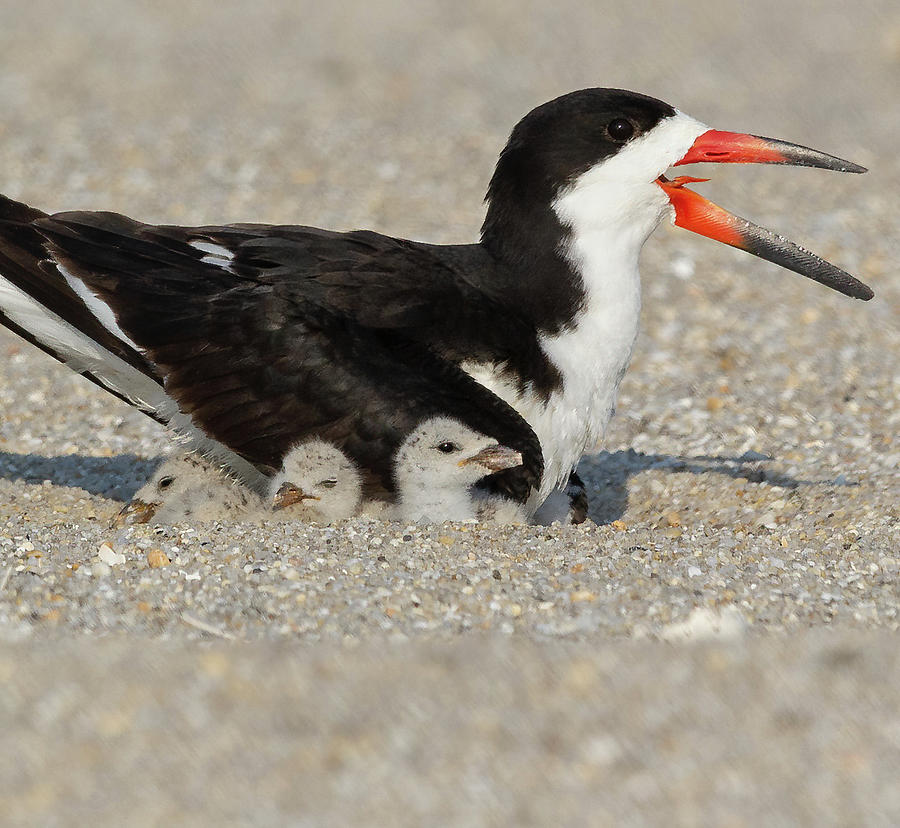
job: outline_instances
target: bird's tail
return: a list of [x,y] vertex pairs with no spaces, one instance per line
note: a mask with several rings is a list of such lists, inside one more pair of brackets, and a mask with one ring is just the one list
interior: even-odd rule
[[152,399],[163,384],[152,365],[121,331],[116,334],[99,319],[47,255],[44,238],[33,226],[34,221],[46,217],[43,212],[0,195],[0,322],[28,341],[125,401],[140,408],[155,419],[163,420]]
[[65,268],[48,255],[45,237],[33,223],[48,217],[39,210],[0,195],[0,322],[15,333],[117,397],[171,428],[184,439],[186,447],[217,461],[251,487],[265,486],[260,474],[255,467],[203,433],[167,394],[159,371],[119,326],[110,307],[87,289],[82,281],[69,276]]

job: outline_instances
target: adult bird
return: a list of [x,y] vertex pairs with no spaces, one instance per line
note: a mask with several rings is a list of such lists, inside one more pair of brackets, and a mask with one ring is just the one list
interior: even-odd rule
[[[389,461],[411,423],[442,412],[515,448],[520,445],[462,415],[495,403],[476,393],[470,404],[444,403],[470,391],[457,377],[465,370],[492,399],[502,399],[521,414],[536,434],[543,452],[544,475],[527,502],[531,513],[553,491],[564,486],[583,453],[597,445],[613,412],[615,397],[636,340],[640,307],[639,254],[644,242],[665,215],[678,225],[768,259],[850,296],[869,300],[872,290],[843,271],[777,235],[727,213],[683,186],[693,179],[665,177],[670,166],[696,162],[746,162],[806,165],[858,173],[865,169],[818,151],[776,140],[713,130],[660,100],[619,89],[585,89],[562,96],[531,111],[514,128],[490,181],[480,242],[438,246],[364,231],[336,232],[301,226],[236,225],[195,227],[151,226],[110,212],[73,212],[50,215],[10,200],[0,201],[0,322],[122,398],[187,436],[191,447],[227,465],[245,481],[279,467],[290,445],[315,436],[333,442],[389,492],[396,488]],[[429,394],[446,398],[427,413]],[[377,392],[387,386],[389,406]]]

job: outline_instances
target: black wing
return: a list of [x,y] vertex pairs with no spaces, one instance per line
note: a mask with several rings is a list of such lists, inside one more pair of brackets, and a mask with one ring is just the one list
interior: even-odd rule
[[[62,276],[53,263],[47,260],[46,240],[33,223],[47,216],[41,211],[0,195],[0,273],[10,287],[3,286],[5,293],[18,292],[12,303],[21,311],[11,317],[6,303],[7,310],[0,309],[0,321],[20,336],[61,361],[68,361],[69,355],[59,337],[40,339],[27,325],[29,307],[22,307],[22,297],[29,297],[56,317],[60,324],[67,325],[161,386],[162,378],[156,375],[153,367],[140,352],[122,341],[101,324]],[[80,363],[75,369],[103,388],[130,403],[135,403],[102,377],[94,374]],[[154,416],[155,412],[147,408],[146,413]]]
[[507,277],[498,276],[496,262],[481,245],[430,245],[386,236],[369,231],[337,232],[298,226],[234,225],[226,227],[157,227],[157,240],[176,245],[202,238],[231,252],[230,268],[236,275],[269,284],[289,286],[292,296],[301,297],[351,319],[369,329],[400,332],[405,338],[422,342],[449,360],[493,363],[515,383],[527,378],[533,390],[548,393],[561,382],[558,372],[539,347],[536,328],[515,307],[511,307],[498,288]]
[[[526,422],[510,407],[426,344],[438,327],[457,332],[447,350],[452,353],[464,336],[457,331],[475,322],[457,307],[465,298],[465,284],[441,289],[455,296],[454,310],[440,313],[410,289],[391,295],[389,273],[367,279],[359,274],[372,272],[374,234],[337,234],[305,228],[155,228],[109,213],[76,213],[37,220],[53,259],[113,309],[119,326],[151,362],[169,394],[203,431],[256,465],[277,467],[292,444],[313,434],[334,442],[371,473],[369,491],[392,490],[391,457],[404,436],[424,417],[446,413],[522,452],[526,462],[520,474],[504,476],[508,492],[521,499],[541,480],[542,460],[538,440]],[[423,278],[442,284],[420,250],[411,247],[413,267],[423,270]],[[488,322],[484,352],[502,360],[505,352],[493,349]],[[395,257],[405,244],[382,244],[393,253],[382,261],[402,265]],[[338,274],[355,273],[356,287]]]

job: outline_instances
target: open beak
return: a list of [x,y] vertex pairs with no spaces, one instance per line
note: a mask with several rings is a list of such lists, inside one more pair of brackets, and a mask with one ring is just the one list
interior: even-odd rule
[[502,445],[497,444],[486,447],[478,453],[458,462],[458,466],[462,467],[474,463],[479,464],[490,472],[494,472],[522,465],[523,460],[520,452]]
[[[740,249],[819,282],[848,296],[865,300],[873,299],[874,293],[869,287],[846,272],[781,236],[732,214],[684,186],[689,183],[709,180],[682,175],[672,181],[661,175],[657,182],[667,195],[674,209],[675,225]],[[847,172],[861,173],[867,171],[863,167],[809,148],[777,140],[738,133],[709,130],[699,136],[689,150],[674,166],[702,162],[723,163],[763,163],[808,166]]]
[[277,511],[305,500],[319,500],[320,498],[316,496],[308,494],[294,484],[289,482],[285,482],[280,487],[273,497],[272,505],[272,509]]
[[132,500],[130,503],[126,504],[110,522],[110,528],[120,528],[124,526],[149,523],[155,515],[161,503],[150,503],[140,500]]

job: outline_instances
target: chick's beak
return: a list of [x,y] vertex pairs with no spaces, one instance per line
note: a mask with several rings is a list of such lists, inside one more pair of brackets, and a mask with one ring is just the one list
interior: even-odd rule
[[110,523],[110,528],[120,528],[127,525],[144,524],[150,522],[155,515],[161,503],[150,503],[140,500],[133,500],[122,508]]
[[458,466],[462,467],[474,463],[479,464],[490,472],[495,472],[521,465],[523,461],[521,453],[504,445],[494,444],[483,449],[474,455],[459,461]]
[[319,500],[320,498],[316,496],[308,494],[294,484],[289,482],[284,482],[273,496],[272,505],[272,510],[280,510],[305,500]]

